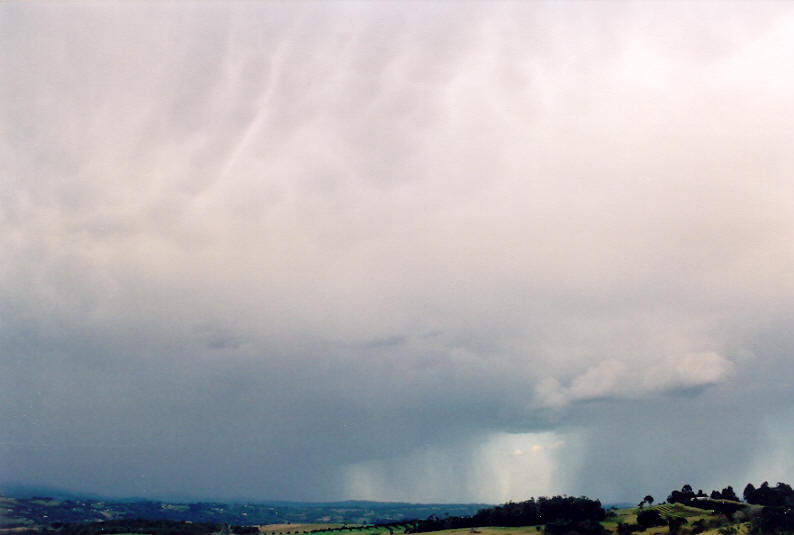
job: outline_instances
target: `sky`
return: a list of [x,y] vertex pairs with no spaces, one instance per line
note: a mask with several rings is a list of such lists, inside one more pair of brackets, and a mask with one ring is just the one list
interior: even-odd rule
[[186,2],[3,2],[0,6],[0,327],[0,480],[109,495],[188,499],[377,500],[496,503],[552,494],[586,495],[608,502],[660,499],[685,483],[704,489],[794,480],[794,149],[794,5],[786,2]]

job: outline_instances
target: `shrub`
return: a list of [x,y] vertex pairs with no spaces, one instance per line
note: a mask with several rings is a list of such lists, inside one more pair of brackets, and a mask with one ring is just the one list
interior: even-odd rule
[[671,534],[679,533],[680,530],[683,525],[687,524],[687,520],[682,517],[672,516],[667,519],[667,523],[669,530]]
[[706,531],[706,527],[705,523],[703,519],[699,519],[693,523],[691,530],[692,535],[696,535],[705,531]]
[[661,526],[666,524],[665,520],[657,510],[653,509],[646,509],[637,514],[637,523],[645,528],[656,526]]
[[618,534],[623,535],[629,535],[636,532],[645,530],[644,528],[638,524],[627,524],[618,522],[617,526],[617,530]]

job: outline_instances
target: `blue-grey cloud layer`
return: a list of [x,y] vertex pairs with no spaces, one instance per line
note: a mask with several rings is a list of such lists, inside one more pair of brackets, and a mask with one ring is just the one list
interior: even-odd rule
[[688,482],[704,487],[794,476],[783,430],[794,417],[790,392],[794,185],[792,9],[782,4],[399,4],[335,3],[3,4],[0,71],[0,225],[0,477],[117,494],[322,499],[500,500],[561,491],[624,500]]

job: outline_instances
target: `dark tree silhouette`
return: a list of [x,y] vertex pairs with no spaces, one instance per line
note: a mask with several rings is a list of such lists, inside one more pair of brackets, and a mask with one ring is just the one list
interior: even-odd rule
[[657,510],[653,509],[646,509],[638,513],[637,518],[637,523],[645,528],[648,528],[654,526],[660,526],[665,525],[665,520]]
[[749,498],[757,491],[752,483],[748,483],[745,488],[744,487],[743,494],[744,500],[750,502]]
[[745,499],[748,503],[774,507],[794,506],[794,489],[786,483],[779,482],[774,488],[769,486],[768,482],[764,481],[757,489],[753,488],[751,484],[748,484],[744,491],[744,495]]
[[471,517],[458,517],[452,516],[441,518],[434,515],[423,521],[417,521],[411,528],[407,529],[406,533],[418,533],[448,529],[468,528],[478,526],[496,526],[509,527],[556,523],[548,533],[588,532],[598,526],[598,522],[604,519],[605,513],[599,500],[591,500],[585,497],[571,497],[555,496],[550,498],[546,497],[535,498],[519,503],[509,502],[500,506],[482,509]]
[[739,501],[739,499],[736,495],[732,486],[727,486],[726,488],[722,489],[721,495],[722,499],[735,501]]
[[681,527],[686,524],[687,524],[687,520],[682,517],[672,516],[667,519],[667,523],[669,530],[670,534],[675,534],[679,532]]
[[695,494],[692,489],[690,485],[687,484],[682,487],[680,491],[676,490],[672,491],[670,495],[667,497],[667,501],[672,504],[673,503],[687,503],[695,498]]

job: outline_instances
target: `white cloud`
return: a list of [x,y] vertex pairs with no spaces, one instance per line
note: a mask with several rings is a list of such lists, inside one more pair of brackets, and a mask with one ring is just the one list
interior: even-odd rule
[[648,362],[628,362],[611,359],[601,361],[575,377],[565,386],[554,378],[545,378],[539,382],[535,395],[535,405],[542,407],[559,408],[573,402],[603,399],[634,399],[666,392],[714,385],[730,379],[734,366],[732,362],[713,352],[668,357]]

